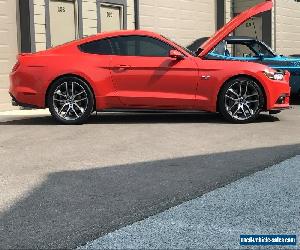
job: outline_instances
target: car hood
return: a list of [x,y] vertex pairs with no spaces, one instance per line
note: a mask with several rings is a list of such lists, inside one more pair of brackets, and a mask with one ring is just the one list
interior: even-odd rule
[[255,6],[243,12],[239,15],[234,18],[219,30],[208,40],[200,47],[198,51],[201,51],[199,55],[199,57],[203,57],[205,56],[226,37],[242,24],[254,16],[272,9],[273,5],[273,4],[272,0],[266,0],[266,1]]
[[263,61],[263,63],[273,68],[278,69],[283,69],[292,71],[296,70],[299,71],[300,69],[300,57],[293,57],[279,56],[275,56],[277,57],[269,58],[265,58]]

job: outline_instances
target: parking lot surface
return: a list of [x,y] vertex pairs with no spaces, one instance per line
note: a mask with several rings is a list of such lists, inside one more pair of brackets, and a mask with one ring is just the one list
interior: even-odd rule
[[[107,235],[88,244],[80,249],[241,249],[240,243],[240,235],[266,234],[271,235],[275,234],[300,236],[300,184],[300,156],[298,156],[248,177],[243,178],[225,187],[213,191],[200,198],[184,203],[176,207]],[[281,246],[280,249],[299,249],[299,243],[295,246]],[[274,249],[274,245],[267,248]],[[251,249],[257,249],[256,245]]]
[[93,116],[89,123],[81,126],[65,126],[56,124],[45,111],[3,112],[0,116],[0,155],[1,163],[0,186],[2,191],[0,198],[0,248],[74,248],[125,226],[141,220],[204,194],[287,159],[300,154],[300,106],[293,106],[293,108],[276,116],[261,115],[257,123],[242,125],[235,125],[225,122],[219,115],[191,113],[177,114],[124,114],[110,113]]

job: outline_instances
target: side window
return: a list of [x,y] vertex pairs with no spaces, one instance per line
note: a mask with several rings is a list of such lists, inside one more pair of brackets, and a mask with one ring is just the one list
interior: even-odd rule
[[99,40],[83,44],[79,46],[81,51],[87,53],[92,54],[109,55],[113,54],[112,51],[112,49],[110,43],[108,39],[102,39],[104,40]]
[[169,56],[169,52],[173,49],[173,47],[163,42],[153,38],[144,36],[120,36],[122,37],[118,37],[110,39],[113,49],[114,53],[118,55],[129,56],[134,56],[163,57],[167,57]]

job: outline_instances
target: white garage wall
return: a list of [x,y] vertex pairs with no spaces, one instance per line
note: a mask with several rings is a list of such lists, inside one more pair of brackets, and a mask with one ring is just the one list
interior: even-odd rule
[[225,13],[226,11],[225,15],[226,23],[228,23],[231,19],[233,14],[232,11],[232,1],[230,0],[225,0]]
[[[97,13],[96,0],[84,0],[82,1],[83,7],[83,25],[84,29],[83,32],[84,36],[87,36],[92,35],[97,33]],[[127,29],[134,29],[135,27],[135,23],[134,12],[135,14],[134,5],[134,0],[127,0]]]
[[127,0],[127,29],[131,30],[135,29],[135,11],[134,0]]
[[[38,51],[46,49],[46,35],[45,12],[45,0],[34,0],[34,20],[35,34],[36,50]],[[96,0],[82,0],[82,6],[83,28],[83,35],[86,36],[97,34],[97,11]],[[127,0],[127,29],[135,29],[135,23],[134,12],[135,14],[134,5],[134,0]],[[12,1],[14,0],[9,0]]]
[[82,1],[83,17],[83,35],[86,36],[92,35],[97,33],[97,14],[96,1],[94,0],[84,0]]
[[296,54],[300,54],[300,2],[296,2],[293,0],[277,0],[275,6],[276,15],[275,19],[276,25],[275,31],[276,47],[276,51],[281,54],[287,55]]
[[216,31],[216,5],[214,0],[177,0],[175,4],[173,0],[140,0],[140,28],[157,32],[166,36],[182,45],[187,46],[197,39],[203,37],[209,37]]
[[1,0],[0,3],[0,89],[7,89],[9,84],[8,75],[16,61],[16,56],[18,52],[17,35],[18,37],[17,30],[17,18],[16,5],[16,1],[10,0]]
[[45,1],[43,0],[34,0],[34,21],[35,35],[35,39],[36,51],[45,50],[46,48],[46,33],[45,14]]
[[[145,29],[152,30],[163,34],[183,45],[188,45],[200,37],[209,36],[215,32],[216,22],[216,6],[214,0],[145,0],[139,0],[140,6],[140,28]],[[282,0],[277,1],[273,12],[273,43],[276,50],[281,54],[300,54],[300,3],[290,0]],[[16,0],[0,0],[0,33],[0,78],[1,82],[7,81],[7,71],[15,61],[15,55],[18,49],[16,40],[17,32],[15,16],[16,10]],[[46,49],[45,8],[45,0],[33,0],[34,6],[34,21],[36,50],[38,51]],[[97,15],[96,0],[82,0],[83,8],[83,36],[93,35],[97,33]],[[233,0],[226,0],[226,21],[230,20],[233,11],[238,13],[264,0],[235,0],[233,5]],[[135,29],[134,0],[127,0],[127,29]],[[7,9],[12,9],[15,11],[7,11]],[[9,60],[8,65],[5,60]]]

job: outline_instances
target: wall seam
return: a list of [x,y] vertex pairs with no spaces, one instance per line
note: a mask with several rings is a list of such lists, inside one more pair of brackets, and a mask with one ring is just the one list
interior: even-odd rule
[[29,0],[30,22],[30,29],[31,45],[30,43],[31,48],[31,52],[36,52],[35,34],[35,30],[34,15],[34,3],[33,1],[35,0]]

